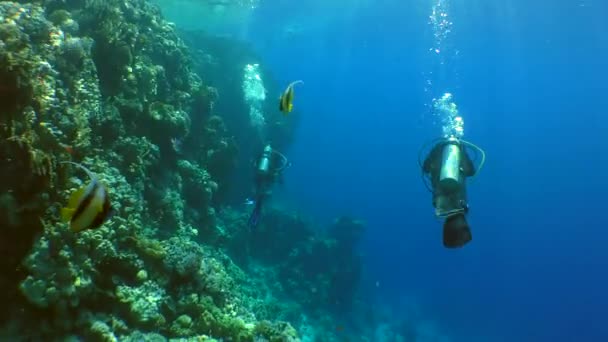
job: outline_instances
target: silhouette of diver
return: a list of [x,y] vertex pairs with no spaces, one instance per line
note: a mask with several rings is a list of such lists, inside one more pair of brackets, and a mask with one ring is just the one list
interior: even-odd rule
[[265,202],[272,194],[272,186],[278,181],[282,181],[281,177],[283,172],[290,164],[285,156],[272,148],[270,144],[267,144],[264,148],[262,153],[255,164],[255,175],[254,179],[255,187],[254,208],[248,220],[248,225],[251,229],[255,229],[257,226],[261,217],[262,209]]
[[[485,160],[485,153],[476,145],[455,137],[434,140],[435,144],[428,154],[423,163],[419,160],[427,188],[433,193],[433,204],[436,216],[445,219],[443,227],[443,245],[447,248],[454,248],[461,247],[468,243],[472,238],[471,230],[466,220],[466,216],[469,210],[465,180],[476,175],[482,167]],[[472,148],[481,154],[481,161],[477,169],[467,153],[467,147]],[[427,184],[430,179],[430,188]]]

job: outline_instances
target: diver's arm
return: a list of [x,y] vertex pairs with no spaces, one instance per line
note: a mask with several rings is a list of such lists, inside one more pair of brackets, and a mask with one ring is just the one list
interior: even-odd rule
[[276,171],[277,172],[281,172],[288,167],[289,167],[290,164],[287,158],[281,153],[275,150],[273,150],[273,166]]
[[474,163],[473,163],[468,154],[464,146],[461,147],[462,151],[462,157],[463,155],[462,162],[462,168],[463,172],[466,177],[471,177],[475,175],[476,171]]
[[438,159],[441,153],[444,144],[440,143],[440,144],[435,145],[429,153],[424,161],[423,166],[422,168],[424,173],[430,173],[439,166],[436,165],[436,163],[441,161]]
[[422,169],[424,173],[430,173],[431,167],[431,160],[430,156],[427,156],[427,157],[424,161]]

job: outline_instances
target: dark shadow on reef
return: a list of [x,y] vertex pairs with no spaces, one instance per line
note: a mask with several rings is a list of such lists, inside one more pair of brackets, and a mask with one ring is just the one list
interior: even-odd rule
[[277,269],[279,281],[287,292],[314,314],[320,313],[314,311],[327,311],[340,315],[348,313],[355,298],[361,271],[361,264],[357,246],[364,231],[364,225],[360,222],[347,217],[342,217],[338,219],[326,229],[319,232],[312,226],[296,215],[291,215],[275,210],[265,220],[265,228],[255,235],[250,246],[252,255]]

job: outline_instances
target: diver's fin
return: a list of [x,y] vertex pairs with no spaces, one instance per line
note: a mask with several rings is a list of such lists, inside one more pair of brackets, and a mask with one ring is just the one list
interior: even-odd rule
[[472,235],[464,214],[461,214],[452,215],[447,217],[443,226],[443,245],[447,248],[456,248],[461,247],[465,245],[472,240]]
[[248,225],[250,229],[254,229],[258,226],[259,220],[261,216],[262,202],[261,198],[257,199],[259,200],[256,200],[255,206],[250,216],[248,221]]

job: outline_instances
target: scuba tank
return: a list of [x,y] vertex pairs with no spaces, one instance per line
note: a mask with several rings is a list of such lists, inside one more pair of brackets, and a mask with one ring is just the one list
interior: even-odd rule
[[441,188],[450,193],[458,191],[461,185],[462,179],[460,164],[461,164],[461,148],[458,139],[454,137],[450,137],[443,147],[439,180]]
[[271,160],[274,151],[270,145],[266,145],[261,156],[258,161],[256,171],[256,191],[255,206],[248,220],[248,225],[252,230],[258,225],[262,212],[263,203],[266,197],[269,195],[271,182],[269,178],[271,174]]
[[272,149],[270,145],[266,145],[264,149],[263,153],[258,163],[257,171],[261,174],[265,174],[269,173],[272,154]]

